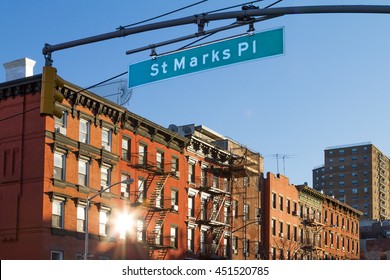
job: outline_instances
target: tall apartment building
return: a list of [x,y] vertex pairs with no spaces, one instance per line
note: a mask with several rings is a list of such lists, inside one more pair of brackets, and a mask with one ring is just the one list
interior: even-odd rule
[[373,219],[384,220],[390,218],[390,161],[388,157],[375,146],[370,143],[361,143],[327,148],[324,152],[324,165],[317,167],[313,169],[313,185],[315,189],[335,198],[363,212],[362,220]]
[[265,259],[333,259],[343,259],[354,260],[359,259],[360,250],[359,241],[359,219],[362,213],[348,205],[313,189],[305,185],[291,185],[288,179],[280,174],[276,176],[268,172],[264,182],[263,192],[265,213],[264,218],[265,237],[262,251]]

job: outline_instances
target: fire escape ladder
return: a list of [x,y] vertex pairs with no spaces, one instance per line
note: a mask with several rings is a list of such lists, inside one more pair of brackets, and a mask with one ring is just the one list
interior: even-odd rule
[[156,259],[159,260],[164,260],[167,253],[169,249],[169,247],[164,247],[166,248],[162,248],[158,250],[158,254]]
[[210,219],[212,221],[218,221],[218,217],[221,210],[224,205],[224,204],[226,197],[225,195],[220,203],[220,201],[221,199],[219,196],[216,200],[216,204],[218,204],[219,202],[219,206],[218,209],[214,209],[213,207],[213,211]]
[[156,199],[160,196],[161,192],[162,191],[169,176],[169,173],[165,173],[165,174],[159,176],[158,181],[156,185],[156,187],[150,197],[150,203],[149,201],[150,206],[155,205],[156,201]]
[[222,239],[223,239],[224,235],[224,233],[226,229],[225,227],[218,227],[213,230],[214,232],[213,236],[212,253],[216,254],[218,253],[218,249]]
[[[156,221],[156,225],[159,225],[159,227],[155,227],[150,233],[149,238],[148,236],[149,254],[149,258],[152,258],[153,254],[156,249],[157,245],[156,243],[156,239],[160,233],[167,215],[170,211],[169,209],[164,209],[160,211],[159,212],[159,216]],[[167,251],[169,247],[162,245],[158,245],[160,246],[159,251],[162,250],[167,249]],[[165,258],[166,253],[165,251],[164,256]]]
[[[142,195],[147,193],[147,191],[151,185],[153,181],[155,176],[157,176],[153,173],[152,172],[148,173],[148,176],[144,182],[143,188],[143,192],[139,192],[138,190],[137,196],[135,201],[136,203],[140,201],[139,200],[141,196]],[[146,196],[145,197],[146,199]]]

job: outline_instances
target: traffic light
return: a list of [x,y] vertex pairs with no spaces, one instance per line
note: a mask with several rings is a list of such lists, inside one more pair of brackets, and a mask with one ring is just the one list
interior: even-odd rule
[[63,117],[62,116],[62,111],[56,106],[56,102],[61,103],[65,97],[57,89],[64,86],[64,81],[61,77],[57,76],[57,72],[56,68],[50,66],[46,66],[43,68],[42,81],[41,91],[40,114],[42,115],[55,116],[59,118]]

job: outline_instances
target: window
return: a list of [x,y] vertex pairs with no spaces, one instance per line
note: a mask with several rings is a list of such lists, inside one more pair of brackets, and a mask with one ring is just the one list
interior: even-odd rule
[[352,194],[357,194],[358,192],[357,188],[352,188]]
[[230,192],[230,187],[229,180],[226,178],[223,179],[224,183],[224,189],[226,192]]
[[291,238],[290,232],[291,228],[291,225],[289,224],[287,224],[286,232],[287,238],[289,241]]
[[271,225],[272,235],[275,236],[276,234],[276,220],[274,219],[271,220]]
[[194,252],[194,236],[195,230],[192,228],[188,228],[187,231],[187,250],[193,252]]
[[52,204],[52,227],[57,228],[63,228],[63,223],[64,219],[63,214],[64,216],[64,205],[65,199],[63,198],[57,197],[53,199]]
[[172,157],[171,164],[172,162],[171,171],[172,172],[174,176],[179,177],[180,173],[179,175],[179,159],[175,157]]
[[129,183],[124,183],[122,182],[128,178],[128,176],[123,174],[121,176],[121,197],[124,198],[129,198]]
[[83,159],[79,159],[78,166],[78,184],[84,186],[88,186],[89,176],[89,163],[87,160]]
[[214,175],[213,176],[212,187],[215,188],[219,189],[217,188],[219,188],[219,180],[218,176]]
[[201,230],[200,233],[200,248],[201,254],[205,254],[206,252],[206,248],[205,244],[206,240],[206,231]]
[[250,253],[250,240],[248,239],[244,239],[243,242],[243,253],[244,257],[249,257]]
[[232,214],[234,218],[238,218],[238,202],[237,200],[233,200],[233,207],[232,212],[233,210]]
[[102,148],[108,151],[111,151],[112,141],[112,132],[111,130],[106,128],[102,128]]
[[233,236],[233,243],[232,245],[233,253],[236,254],[238,253],[238,238],[237,236]]
[[54,178],[60,180],[65,180],[65,174],[66,158],[64,153],[55,152],[54,155]]
[[193,196],[189,196],[188,199],[188,216],[190,217],[194,217],[194,205],[195,197]]
[[144,223],[143,219],[138,219],[137,222],[137,232],[136,237],[138,242],[144,242],[145,240],[145,234]]
[[122,159],[128,161],[130,160],[130,153],[131,149],[130,142],[131,144],[130,139],[124,138],[122,138]]
[[272,208],[276,209],[276,194],[274,193],[272,193]]
[[159,151],[156,154],[156,162],[157,168],[158,170],[162,170],[163,172],[164,168],[164,153]]
[[54,260],[63,260],[64,256],[63,255],[63,251],[53,250],[51,252],[51,258],[49,259]]
[[143,203],[145,195],[145,187],[144,189],[145,180],[141,178],[139,178],[138,181],[138,194],[137,198],[138,197],[137,201],[140,203]]
[[107,236],[109,232],[109,210],[101,209],[99,213],[99,234],[102,235]]
[[143,144],[140,144],[139,147],[139,153],[138,164],[142,165],[146,165],[147,161],[147,146]]
[[280,237],[283,237],[283,222],[281,221],[279,221],[279,233]]
[[78,205],[77,208],[77,231],[80,232],[84,232],[85,230],[85,209],[86,211],[85,205]]
[[157,195],[156,199],[155,206],[159,208],[163,208],[164,206],[164,195],[163,186],[161,182],[157,182],[156,185]]
[[176,226],[171,226],[170,233],[170,246],[173,248],[178,248],[178,227]]
[[292,213],[291,212],[290,200],[288,199],[286,199],[286,209],[288,214]]
[[55,117],[55,132],[58,132],[64,135],[66,135],[66,130],[67,124],[66,119],[67,121],[67,111],[63,111],[62,114],[61,118],[59,118]]
[[368,188],[366,187],[363,188],[364,193],[368,193]]
[[224,206],[224,223],[226,224],[230,224],[230,217],[229,215],[230,211],[230,207],[226,206]]
[[103,165],[101,168],[101,187],[102,191],[104,188],[106,192],[110,192],[110,188],[109,187],[111,184],[111,168]]
[[244,209],[243,207],[244,214],[243,212],[244,216],[244,221],[249,221],[250,219],[250,206],[248,204],[244,204]]
[[327,233],[325,230],[324,235],[324,245],[327,246],[328,244]]
[[201,186],[205,187],[207,184],[207,173],[206,168],[202,168],[201,171]]
[[203,198],[201,200],[201,219],[203,220],[207,220],[207,199]]
[[283,197],[281,196],[279,196],[279,210],[282,211],[283,211]]
[[164,244],[163,243],[163,229],[162,224],[156,224],[155,227],[156,236],[155,240],[155,244],[160,245]]
[[89,144],[90,142],[90,122],[86,120],[82,119],[80,119],[79,134],[79,140],[80,142]]
[[172,189],[171,192],[171,207],[174,211],[178,211],[178,206],[179,194],[178,190],[174,189]]
[[195,164],[193,164],[189,163],[188,166],[188,182],[193,183],[195,183]]
[[295,225],[293,228],[293,239],[295,242],[299,239],[297,239],[298,235],[297,227]]

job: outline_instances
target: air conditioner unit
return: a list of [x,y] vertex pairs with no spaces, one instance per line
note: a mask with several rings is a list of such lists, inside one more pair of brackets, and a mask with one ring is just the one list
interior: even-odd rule
[[172,205],[172,209],[175,211],[178,211],[178,205]]
[[233,249],[233,253],[236,254],[238,254],[238,250],[237,249]]
[[102,148],[108,151],[111,151],[111,146],[107,145],[103,145]]
[[180,171],[176,171],[175,174],[176,177],[180,177]]
[[60,133],[64,135],[66,135],[66,133],[67,129],[64,127],[56,127],[55,130],[55,132]]
[[127,192],[121,192],[121,197],[128,198],[129,198],[129,193]]
[[284,234],[283,233],[279,233],[279,237],[283,238],[284,236]]

